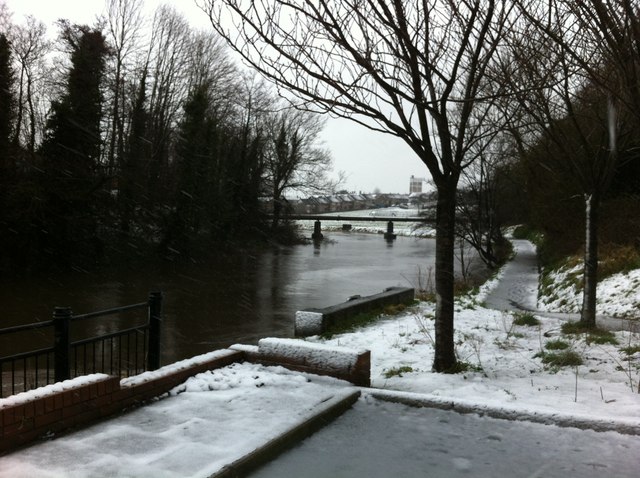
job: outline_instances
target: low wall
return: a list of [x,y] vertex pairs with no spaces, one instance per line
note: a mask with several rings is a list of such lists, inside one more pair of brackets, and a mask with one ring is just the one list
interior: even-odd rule
[[244,355],[240,352],[228,350],[221,350],[169,365],[152,372],[147,372],[137,376],[122,380],[117,377],[100,374],[89,375],[43,387],[0,400],[0,453],[13,449],[42,437],[104,418],[164,394],[193,375],[209,370],[222,367],[244,359]]
[[415,294],[413,288],[395,287],[385,289],[382,293],[364,297],[357,296],[346,302],[321,309],[308,309],[296,312],[295,317],[295,336],[300,337],[321,334],[331,327],[340,323],[340,321],[358,314],[384,308],[384,306],[411,303],[414,299]]
[[50,385],[9,397],[0,400],[0,454],[30,443],[47,436],[103,419],[132,407],[140,405],[171,390],[196,374],[223,367],[235,362],[249,361],[269,365],[279,365],[293,370],[336,377],[361,386],[370,386],[370,352],[308,343],[300,340],[284,339],[262,339],[257,346],[235,346],[229,349],[219,350],[168,365],[159,369],[124,379],[104,374],[93,374]]
[[258,346],[236,345],[230,348],[245,352],[245,357],[249,361],[266,365],[279,365],[293,370],[320,375],[332,376],[352,383],[359,386],[370,387],[370,350],[354,350],[343,347],[330,346],[293,339],[266,338],[259,341]]

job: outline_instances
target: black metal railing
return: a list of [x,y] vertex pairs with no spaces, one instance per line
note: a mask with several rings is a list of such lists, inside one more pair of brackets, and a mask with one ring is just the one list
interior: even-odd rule
[[[52,320],[19,326],[0,329],[0,336],[36,331],[40,329],[53,330],[52,346],[28,351],[0,358],[0,397],[4,397],[75,377],[95,373],[104,373],[122,377],[126,377],[150,370],[154,370],[160,367],[160,338],[162,314],[162,293],[153,291],[145,302],[74,316],[70,307],[55,307]],[[146,323],[113,332],[72,341],[71,333],[72,323],[88,319],[117,315],[141,309],[148,309],[148,317]]]

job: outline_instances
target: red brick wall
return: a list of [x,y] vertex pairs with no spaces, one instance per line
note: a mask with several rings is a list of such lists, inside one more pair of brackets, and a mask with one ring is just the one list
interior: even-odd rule
[[109,416],[163,394],[185,381],[191,376],[209,370],[222,367],[244,359],[243,352],[229,352],[229,354],[200,363],[164,373],[160,370],[147,381],[130,385],[121,384],[119,378],[110,376],[99,378],[93,383],[81,384],[67,390],[52,393],[42,397],[33,398],[0,408],[0,453],[16,448],[51,433],[55,433]]
[[145,373],[131,379],[126,379],[121,382],[119,378],[110,376],[98,377],[94,382],[75,385],[69,389],[26,400],[17,400],[15,404],[0,406],[0,454],[29,443],[49,434],[60,432],[104,418],[141,404],[165,393],[194,375],[245,360],[270,365],[280,365],[290,369],[322,375],[327,375],[346,380],[361,386],[370,386],[370,351],[359,353],[354,364],[346,369],[328,368],[306,363],[304,359],[260,354],[257,346],[242,346],[235,350],[220,351],[211,358],[206,357],[200,361],[185,361],[186,366],[178,363],[164,367],[157,371]]

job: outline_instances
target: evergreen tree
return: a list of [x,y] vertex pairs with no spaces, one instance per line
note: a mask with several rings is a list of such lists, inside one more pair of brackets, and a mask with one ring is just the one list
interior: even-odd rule
[[102,93],[101,86],[107,49],[104,37],[100,31],[84,26],[64,26],[63,39],[71,50],[71,62],[64,96],[51,104],[51,115],[47,123],[44,140],[40,152],[43,158],[45,175],[44,179],[50,211],[50,222],[47,228],[48,235],[51,239],[51,252],[58,258],[69,260],[72,253],[81,252],[91,255],[100,254],[101,244],[97,234],[97,192],[105,180],[99,169],[101,146]]

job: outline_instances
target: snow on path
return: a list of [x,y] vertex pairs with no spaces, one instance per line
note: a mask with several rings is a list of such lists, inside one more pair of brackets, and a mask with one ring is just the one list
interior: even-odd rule
[[[565,321],[576,321],[580,319],[580,313],[555,312],[541,309],[538,303],[538,289],[539,273],[536,246],[527,240],[512,239],[515,256],[503,267],[498,281],[494,284],[484,301],[487,308],[502,311],[525,311],[532,312],[539,316],[558,319]],[[598,314],[597,319],[598,326],[615,331],[630,330],[629,320],[622,318],[611,317]]]
[[501,278],[495,287],[488,295],[485,300],[487,307],[497,310],[516,310],[535,311],[537,307],[538,273],[538,266],[536,248],[532,243],[526,240],[517,240],[512,240],[515,257],[504,266]]

